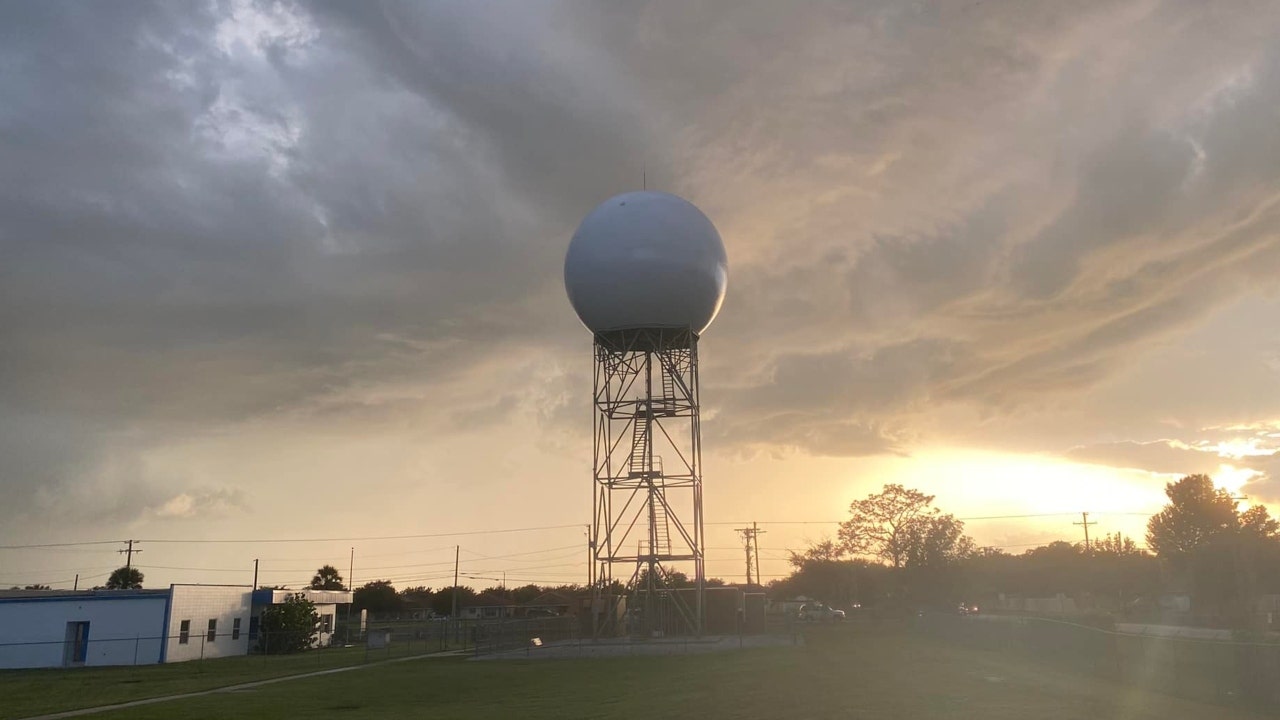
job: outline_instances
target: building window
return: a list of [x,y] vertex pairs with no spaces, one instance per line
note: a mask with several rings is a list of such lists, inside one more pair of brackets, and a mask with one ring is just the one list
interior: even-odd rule
[[216,638],[216,631],[217,619],[211,619],[208,621],[207,642],[214,642]]
[[239,639],[241,630],[241,618],[234,618],[233,621],[233,625],[231,638],[233,641]]
[[320,633],[331,633],[333,625],[333,614],[326,614],[321,617]]
[[189,644],[190,626],[191,620],[182,620],[180,624],[179,640],[179,644]]

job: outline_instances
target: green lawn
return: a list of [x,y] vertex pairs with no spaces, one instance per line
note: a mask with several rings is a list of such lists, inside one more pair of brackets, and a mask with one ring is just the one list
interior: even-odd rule
[[583,660],[470,662],[460,658],[423,659],[256,688],[134,708],[96,716],[102,718],[330,718],[442,717],[447,718],[622,718],[683,717],[746,718],[953,718],[957,720],[1094,719],[1154,720],[1206,718],[1232,720],[1261,717],[1240,709],[1192,702],[1074,675],[989,651],[974,651],[902,633],[860,631],[856,628],[826,627],[811,629],[806,646],[749,650],[713,655]]
[[384,652],[367,652],[362,648],[337,648],[286,656],[246,656],[160,665],[68,669],[0,670],[0,719],[7,720],[60,711],[159,696],[184,693],[270,678],[357,664],[438,649],[438,642],[429,645],[419,642],[412,646],[401,644],[392,648],[394,654],[388,655]]

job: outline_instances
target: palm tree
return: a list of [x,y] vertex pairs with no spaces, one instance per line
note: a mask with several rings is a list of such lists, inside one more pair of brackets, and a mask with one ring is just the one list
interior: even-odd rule
[[325,565],[317,570],[310,583],[310,588],[320,590],[345,590],[346,588],[343,583],[343,579],[336,568],[330,565]]
[[137,569],[130,566],[126,566],[117,569],[111,573],[106,584],[106,589],[141,589],[144,578],[144,574]]

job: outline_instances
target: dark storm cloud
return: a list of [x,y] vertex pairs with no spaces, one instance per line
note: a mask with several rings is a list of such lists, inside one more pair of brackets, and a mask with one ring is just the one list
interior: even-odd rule
[[[629,156],[643,141],[633,107],[602,108],[612,98],[539,61],[547,36],[504,25],[509,18],[371,4],[332,9],[231,3],[190,15],[161,7],[137,7],[138,15],[52,5],[39,17],[12,17],[24,41],[6,45],[23,82],[13,89],[5,143],[6,277],[6,395],[18,403],[113,420],[147,418],[205,425],[266,413],[333,390],[366,373],[383,380],[428,374],[444,382],[490,348],[546,334],[526,317],[544,311],[529,295],[557,285],[562,241],[581,212],[613,190],[625,188],[642,164]],[[440,352],[389,352],[382,335],[463,342]],[[221,40],[219,24],[254,11],[271,11],[265,18],[240,18],[248,35]],[[308,28],[280,32],[281,12]],[[55,41],[67,48],[56,58],[43,48]],[[497,55],[484,39],[505,41]]]
[[[928,420],[949,405],[989,417],[1084,394],[1274,276],[1280,265],[1273,188],[1280,184],[1277,56],[1268,50],[1276,13],[1227,13],[1179,3],[1149,5],[837,4],[795,9],[774,3],[624,5],[220,2],[206,5],[25,3],[0,7],[0,335],[0,412],[7,487],[38,515],[89,499],[111,517],[241,511],[253,501],[194,477],[156,477],[141,458],[195,436],[289,423],[322,422],[352,434],[390,431],[391,418],[420,413],[433,434],[477,430],[528,414],[550,435],[584,422],[584,340],[559,289],[562,254],[576,221],[599,200],[637,185],[641,174],[705,207],[726,237],[733,274],[724,313],[706,338],[707,432],[722,447],[786,447],[829,456],[908,451],[917,440],[955,437]],[[1075,436],[1104,432],[1094,417],[1071,429]],[[525,366],[531,356],[562,367]]]
[[[341,42],[350,43],[351,59],[365,63],[370,73],[423,99],[445,117],[489,171],[501,179],[495,193],[474,199],[492,208],[505,201],[534,204],[539,217],[558,223],[557,231],[571,230],[585,210],[614,192],[630,188],[646,165],[659,176],[666,157],[645,152],[651,142],[643,116],[643,108],[627,94],[627,81],[607,74],[622,69],[607,58],[589,56],[587,42],[570,37],[560,22],[567,12],[515,3],[483,7],[433,3],[326,3],[315,6],[318,27]],[[558,265],[563,255],[563,238],[529,237],[521,228],[512,228],[487,240],[506,239],[513,248],[527,248],[543,261]],[[528,285],[544,281],[540,273]]]
[[[535,288],[554,283],[556,262],[546,228],[565,229],[555,218],[533,217],[504,192],[505,178],[489,169],[471,130],[440,120],[429,99],[415,99],[336,44],[320,45],[314,31],[280,32],[279,16],[249,19],[247,39],[219,37],[230,11],[291,10],[290,6],[142,6],[119,8],[48,4],[7,7],[5,57],[5,109],[0,116],[0,240],[7,261],[0,268],[4,297],[0,382],[6,410],[24,430],[33,416],[78,428],[48,441],[73,451],[58,452],[19,442],[11,449],[5,480],[21,498],[37,488],[52,501],[76,487],[107,483],[102,469],[114,452],[124,456],[240,421],[308,405],[367,381],[426,376],[445,383],[490,348],[537,335],[520,313],[538,311],[527,298]],[[431,350],[390,344],[387,336],[431,339]]]
[[1194,160],[1194,150],[1188,143],[1165,132],[1145,130],[1124,131],[1085,164],[1072,204],[1035,238],[1017,248],[1013,257],[1012,275],[1020,291],[1035,298],[1053,297],[1067,288],[1080,272],[1080,260],[1107,245],[1167,231],[1162,222],[1166,214],[1172,209]]
[[[1247,78],[1205,93],[1202,105],[1156,123],[1150,118],[1130,117],[1109,133],[1101,133],[1064,188],[1065,200],[1034,233],[1015,206],[1044,204],[1038,188],[1001,190],[966,218],[928,235],[879,238],[853,255],[830,254],[769,272],[758,283],[780,295],[795,293],[798,279],[816,277],[849,265],[847,290],[821,282],[805,284],[811,304],[827,309],[846,303],[874,310],[845,317],[849,335],[864,338],[842,350],[806,356],[802,372],[775,374],[768,383],[749,387],[750,394],[828,408],[839,416],[879,420],[913,410],[924,399],[964,403],[1001,412],[1092,389],[1142,358],[1152,348],[1188,333],[1242,293],[1265,288],[1267,270],[1280,261],[1274,198],[1268,192],[1278,178],[1261,183],[1256,158],[1242,159],[1237,148],[1248,146],[1261,156],[1276,157],[1277,127],[1256,121],[1280,98],[1276,54],[1256,54]],[[778,328],[796,306],[765,295],[749,299]],[[896,349],[891,375],[861,372],[857,359],[869,353]],[[1191,425],[1217,412],[1204,405],[1188,405],[1180,410],[1183,420]],[[887,392],[898,404],[869,411]],[[1105,431],[1106,418],[1094,418],[1094,432]],[[939,362],[937,346],[952,348]]]

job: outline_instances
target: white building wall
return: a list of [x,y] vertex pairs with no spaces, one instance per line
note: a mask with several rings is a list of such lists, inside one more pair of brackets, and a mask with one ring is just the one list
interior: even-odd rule
[[321,620],[313,640],[313,647],[327,647],[331,642],[338,618],[337,605],[316,603],[316,612]]
[[[175,662],[248,654],[249,630],[251,610],[251,589],[247,586],[173,585],[167,632],[168,638],[163,662]],[[210,620],[216,620],[216,636],[211,642],[208,638]],[[181,638],[182,621],[190,621],[186,643]],[[238,637],[233,637],[236,619],[240,621]]]
[[158,594],[117,598],[89,597],[1,599],[0,604],[0,668],[62,667],[66,653],[67,624],[71,622],[89,622],[89,627],[84,666],[147,664],[160,662],[161,638],[167,601],[166,596]]

